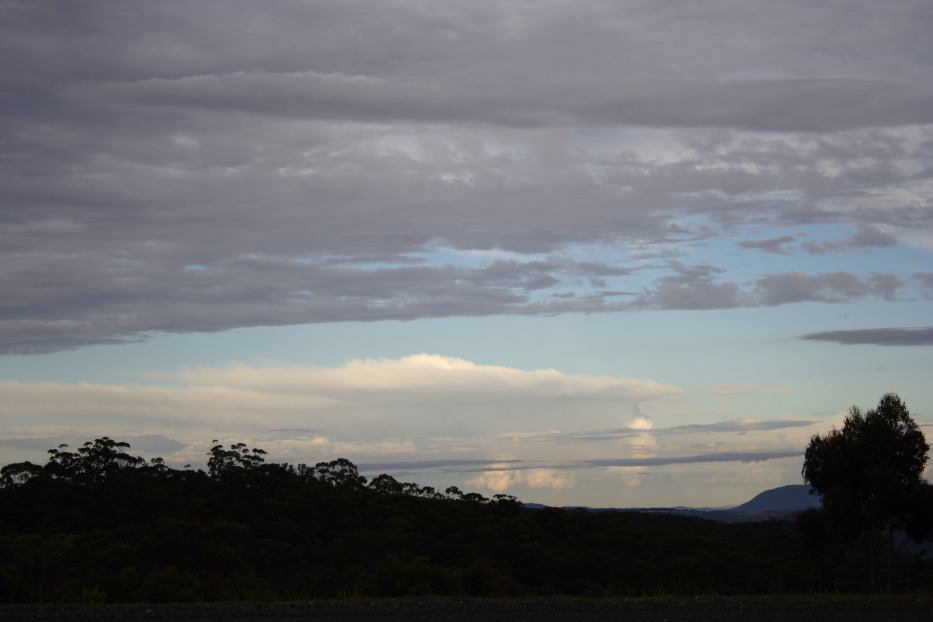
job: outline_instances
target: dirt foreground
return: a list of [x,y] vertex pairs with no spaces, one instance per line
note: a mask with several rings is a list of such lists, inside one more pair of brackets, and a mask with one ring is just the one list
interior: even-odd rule
[[933,596],[841,597],[750,597],[575,600],[510,600],[460,599],[345,601],[329,601],[294,603],[236,603],[133,605],[10,605],[0,607],[0,622],[60,621],[65,622],[117,621],[126,622],[168,620],[179,622],[232,621],[239,622],[360,621],[374,622],[431,621],[436,620],[456,622],[477,621],[507,622],[530,621],[594,622],[598,621],[651,622],[813,621],[828,622],[928,621],[933,619]]

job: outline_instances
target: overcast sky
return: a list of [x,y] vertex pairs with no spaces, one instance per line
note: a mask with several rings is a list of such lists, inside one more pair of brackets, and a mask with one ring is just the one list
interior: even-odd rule
[[557,504],[714,506],[741,502],[764,488],[800,481],[801,458],[810,435],[839,425],[848,406],[872,407],[887,390],[900,393],[919,422],[933,422],[933,8],[929,0],[795,2],[517,1],[107,1],[0,0],[0,456],[41,460],[45,448],[107,434],[175,464],[202,464],[211,438],[248,442],[267,449],[272,460],[314,462],[339,456],[398,477]]

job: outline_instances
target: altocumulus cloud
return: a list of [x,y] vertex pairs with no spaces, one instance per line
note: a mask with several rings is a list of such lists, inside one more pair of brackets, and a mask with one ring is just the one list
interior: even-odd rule
[[[653,265],[638,258],[680,253],[722,235],[741,236],[743,251],[772,253],[775,262],[797,242],[816,252],[852,252],[901,244],[932,248],[933,101],[929,1],[851,1],[844,12],[815,3],[716,0],[659,6],[643,0],[529,4],[518,0],[483,4],[454,2],[283,1],[269,7],[236,0],[186,2],[11,0],[0,5],[0,210],[0,352],[34,353],[146,338],[153,334],[216,331],[249,326],[508,314],[545,314],[655,308],[706,309],[898,297],[905,275],[773,272],[740,283],[719,265]],[[854,232],[841,244],[807,239],[801,230],[816,223]],[[475,251],[511,253],[511,265],[462,260]],[[618,253],[605,263],[581,261],[580,249],[596,247]]]

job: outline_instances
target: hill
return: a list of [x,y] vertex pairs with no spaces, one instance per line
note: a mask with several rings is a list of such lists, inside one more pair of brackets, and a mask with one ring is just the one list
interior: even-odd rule
[[[820,506],[819,498],[809,494],[809,488],[804,485],[786,485],[761,492],[747,502],[729,509],[697,508],[680,506],[676,507],[597,508],[579,507],[573,506],[563,508],[569,510],[583,510],[595,512],[611,512],[616,511],[667,514],[705,519],[728,523],[740,523],[755,522],[773,519],[793,520],[801,511]],[[525,504],[530,508],[541,508],[546,507],[538,504]]]
[[780,513],[799,512],[814,507],[820,507],[819,496],[809,494],[809,487],[805,485],[786,485],[761,492],[750,500],[732,509],[731,512],[753,512]]

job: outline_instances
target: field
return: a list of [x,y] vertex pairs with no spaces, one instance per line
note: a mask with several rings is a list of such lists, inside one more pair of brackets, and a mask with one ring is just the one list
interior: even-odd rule
[[507,600],[461,599],[334,601],[265,604],[237,603],[154,605],[104,605],[8,606],[0,607],[0,622],[60,621],[65,622],[170,620],[174,622],[195,622],[228,620],[247,622],[350,621],[389,622],[443,620],[453,622],[467,621],[516,622],[524,620],[574,622],[608,621],[635,622],[749,621],[762,622],[793,620],[797,622],[816,620],[823,622],[896,621],[929,620],[933,607],[933,598],[927,596],[833,597],[766,597],[611,599],[590,600],[566,599]]

